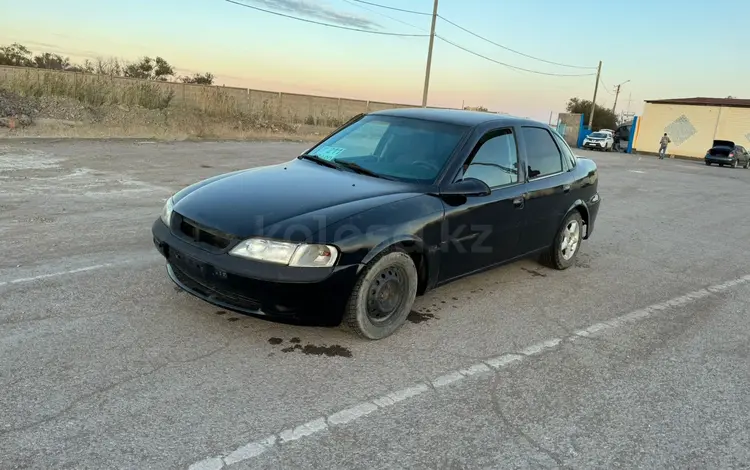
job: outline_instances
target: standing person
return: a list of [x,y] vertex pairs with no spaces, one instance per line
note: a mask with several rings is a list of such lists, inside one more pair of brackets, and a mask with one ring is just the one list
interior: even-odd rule
[[668,136],[667,133],[664,133],[660,140],[659,155],[659,159],[664,159],[665,153],[666,153],[667,145],[672,142],[671,141]]

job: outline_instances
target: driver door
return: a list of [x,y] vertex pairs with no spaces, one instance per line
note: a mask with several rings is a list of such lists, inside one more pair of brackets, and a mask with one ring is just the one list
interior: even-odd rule
[[519,176],[518,147],[513,129],[509,127],[490,130],[481,137],[457,176],[456,180],[471,177],[484,181],[491,189],[491,194],[484,196],[472,196],[444,201],[445,216],[441,234],[442,238],[439,282],[444,282],[500,263],[521,255],[518,251],[519,238],[524,222],[525,205],[524,186]]

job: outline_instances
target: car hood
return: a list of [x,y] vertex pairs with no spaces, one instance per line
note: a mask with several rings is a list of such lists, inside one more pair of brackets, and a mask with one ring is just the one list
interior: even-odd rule
[[299,241],[303,241],[319,230],[344,218],[379,205],[415,195],[415,185],[377,178],[322,166],[313,162],[296,159],[286,163],[240,171],[214,177],[189,187],[175,195],[174,211],[204,226],[242,238],[262,236]]

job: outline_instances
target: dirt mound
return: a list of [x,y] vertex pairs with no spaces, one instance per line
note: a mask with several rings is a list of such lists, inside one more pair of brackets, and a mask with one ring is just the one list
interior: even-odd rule
[[0,89],[0,117],[16,117],[22,115],[34,116],[38,110],[33,105],[32,100],[9,91]]

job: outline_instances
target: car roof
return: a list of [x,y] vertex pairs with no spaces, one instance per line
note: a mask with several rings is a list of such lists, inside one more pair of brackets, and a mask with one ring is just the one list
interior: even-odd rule
[[378,111],[369,113],[371,115],[382,115],[417,119],[440,122],[471,127],[490,122],[503,123],[509,125],[529,124],[546,125],[540,122],[528,119],[503,114],[503,115],[485,112],[453,109],[421,108],[413,107],[415,108],[397,108]]

